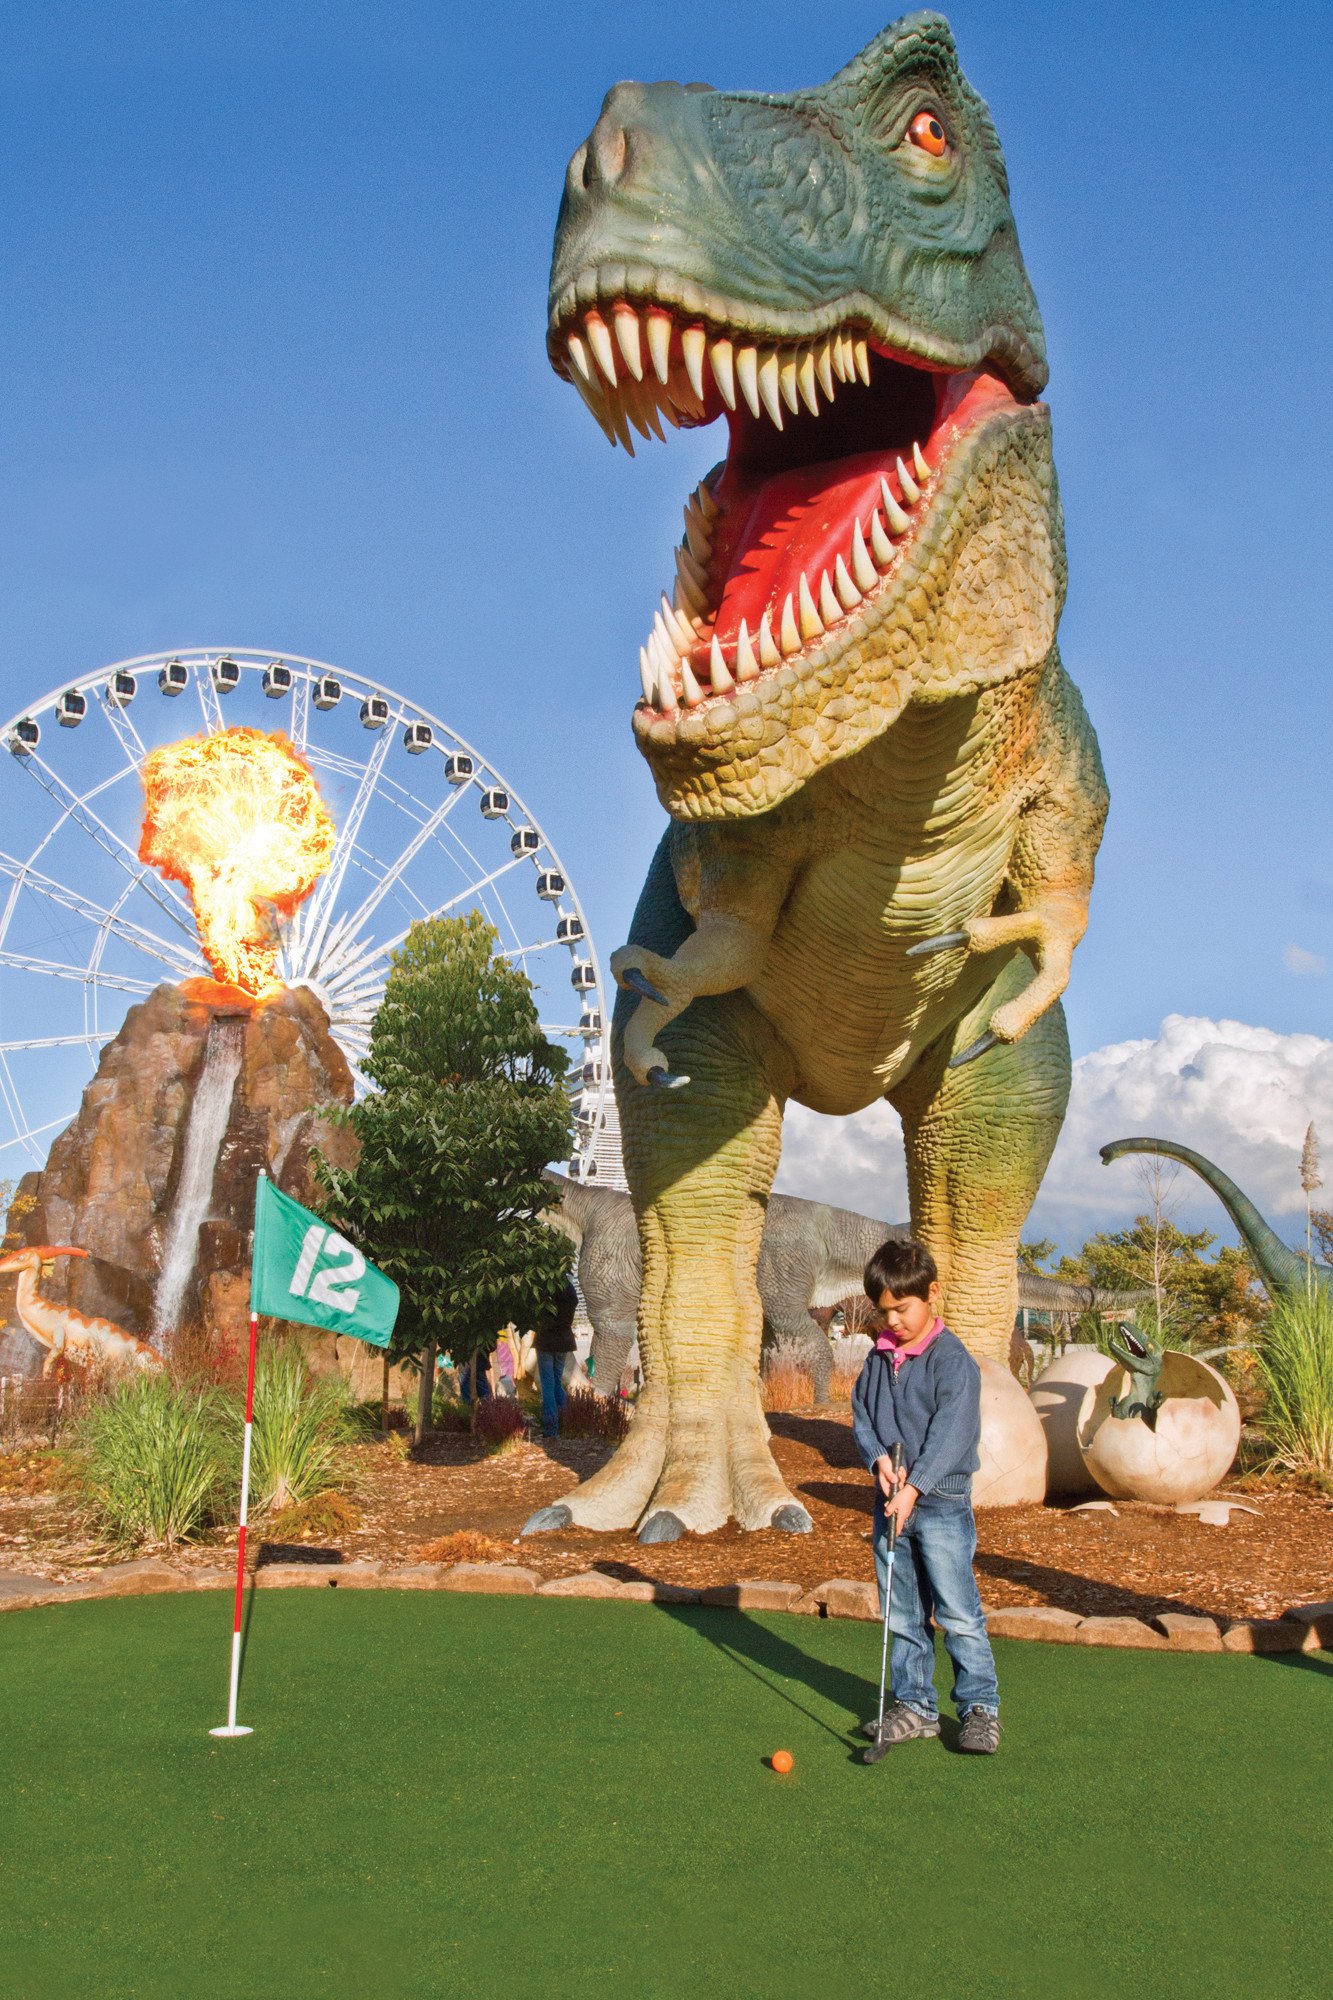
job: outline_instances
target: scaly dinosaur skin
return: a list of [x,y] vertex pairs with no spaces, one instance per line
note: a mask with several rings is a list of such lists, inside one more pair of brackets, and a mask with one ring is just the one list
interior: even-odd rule
[[647,1541],[722,1525],[810,1527],[773,1465],[757,1391],[761,1312],[754,1274],[786,1100],[845,1115],[887,1095],[904,1117],[913,1225],[939,1261],[950,1322],[981,1356],[1004,1359],[1014,1316],[1017,1238],[1057,1137],[1069,1090],[1069,1055],[1059,999],[1083,928],[1107,798],[1094,734],[1055,648],[1065,577],[1061,512],[1051,456],[1041,324],[1018,249],[1003,161],[988,111],[961,75],[947,23],[919,13],[888,29],[825,87],[778,97],[619,84],[569,170],[552,266],[550,353],[612,437],[727,417],[731,449],[688,504],[674,603],[664,601],[643,657],[634,729],[670,818],[616,972],[615,1084],[645,1267],[639,1327],[646,1383],[631,1436],[606,1469],[530,1526],[639,1527]]

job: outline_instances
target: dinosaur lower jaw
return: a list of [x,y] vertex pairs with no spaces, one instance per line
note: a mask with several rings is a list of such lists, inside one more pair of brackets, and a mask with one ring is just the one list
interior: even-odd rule
[[811,654],[826,666],[844,621],[869,617],[904,584],[959,441],[990,418],[1021,407],[998,374],[889,350],[861,326],[841,326],[803,342],[764,341],[720,326],[689,325],[653,302],[599,301],[552,334],[553,354],[610,438],[633,451],[629,426],[662,436],[661,419],[692,428],[725,416],[730,432],[728,458],[690,497],[671,596],[664,595],[639,661],[643,694],[639,717],[661,742],[662,725],[732,702],[768,676],[799,674]]

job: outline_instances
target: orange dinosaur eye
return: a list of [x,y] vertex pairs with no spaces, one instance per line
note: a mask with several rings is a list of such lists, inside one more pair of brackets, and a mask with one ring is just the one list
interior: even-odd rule
[[929,112],[921,112],[914,117],[909,128],[909,136],[915,145],[935,157],[942,157],[948,149],[947,137],[943,127],[937,118]]

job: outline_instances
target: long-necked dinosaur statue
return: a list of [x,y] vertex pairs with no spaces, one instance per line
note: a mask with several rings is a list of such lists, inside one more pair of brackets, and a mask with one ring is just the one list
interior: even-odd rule
[[1210,1187],[1219,1198],[1240,1235],[1260,1279],[1272,1297],[1303,1288],[1312,1281],[1333,1291],[1333,1267],[1310,1261],[1281,1241],[1255,1206],[1230,1177],[1200,1153],[1176,1142],[1138,1135],[1111,1142],[1099,1150],[1104,1165],[1128,1154],[1141,1153],[1160,1155],[1186,1165]]
[[634,730],[670,819],[614,972],[621,990],[612,1033],[617,1099],[645,1269],[638,1327],[646,1381],[631,1434],[609,1465],[528,1528],[632,1526],[650,1543],[723,1524],[809,1530],[772,1457],[757,1384],[762,1320],[755,1270],[786,1100],[844,1115],[887,1095],[904,1118],[912,1221],[939,1261],[951,1323],[979,1355],[1004,1359],[1015,1311],[1015,1247],[1065,1114],[1070,1061],[1060,999],[1082,931],[1107,798],[1095,737],[1055,645],[1066,578],[1061,513],[1051,451],[1042,324],[1020,255],[1001,150],[987,108],[962,75],[947,22],[917,13],[888,28],[824,87],[784,95],[742,94],[667,83],[616,85],[568,169],[551,273],[548,353],[613,438],[725,420],[729,451],[688,502],[673,599],[664,598],[643,656]]
[[16,1312],[25,1330],[46,1349],[42,1373],[49,1376],[62,1360],[84,1370],[90,1366],[135,1368],[146,1373],[163,1369],[163,1358],[152,1346],[107,1319],[83,1314],[74,1308],[42,1297],[38,1284],[43,1263],[66,1257],[86,1258],[86,1250],[70,1246],[34,1246],[0,1255],[0,1274],[17,1273]]
[[[812,1309],[832,1308],[860,1293],[865,1264],[886,1237],[910,1234],[907,1223],[889,1223],[829,1204],[781,1194],[769,1196],[756,1275],[766,1338],[798,1346],[808,1366],[818,1402],[828,1397],[832,1360],[828,1335],[811,1315]],[[567,1233],[576,1245],[578,1282],[593,1330],[594,1384],[613,1391],[636,1338],[642,1271],[637,1224],[629,1194],[548,1172],[547,1179],[560,1190],[560,1202],[544,1218]],[[1042,1314],[1120,1313],[1129,1316],[1150,1292],[1111,1292],[1018,1268],[1017,1305]]]

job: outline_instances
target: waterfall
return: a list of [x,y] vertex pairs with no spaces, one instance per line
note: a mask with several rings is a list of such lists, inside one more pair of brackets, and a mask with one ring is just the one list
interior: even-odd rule
[[168,1230],[154,1304],[154,1341],[176,1329],[196,1262],[199,1231],[208,1214],[218,1156],[228,1121],[233,1093],[242,1062],[245,1020],[218,1016],[210,1023],[199,1078],[188,1115],[179,1181]]

